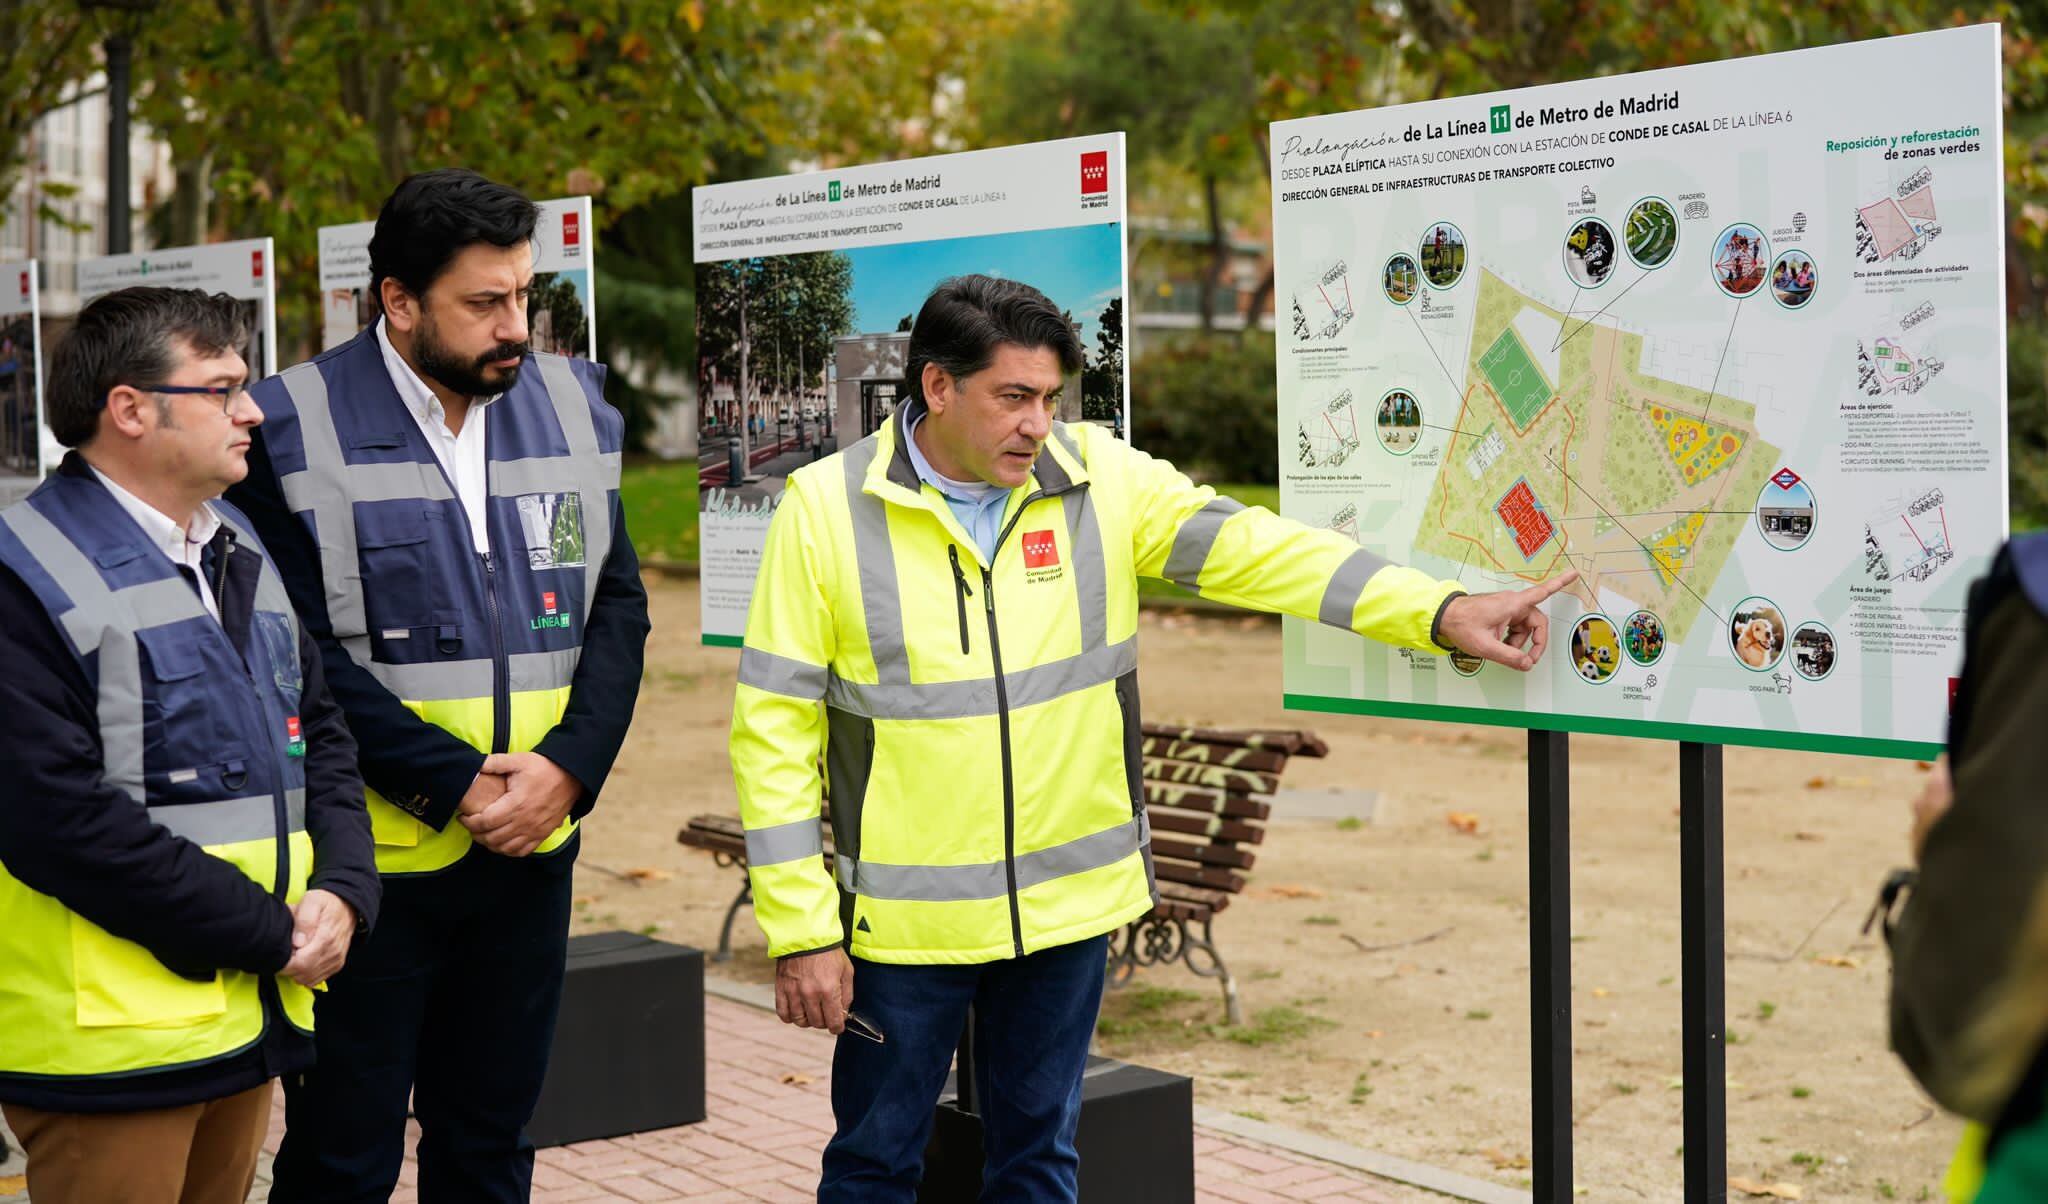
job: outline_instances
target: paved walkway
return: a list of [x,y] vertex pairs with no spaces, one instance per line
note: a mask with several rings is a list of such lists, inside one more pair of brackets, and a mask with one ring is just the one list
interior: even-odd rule
[[[539,1151],[535,1172],[533,1201],[766,1201],[796,1203],[814,1199],[821,1150],[830,1134],[829,1080],[832,1039],[824,1034],[783,1025],[771,1013],[715,995],[706,996],[707,1120],[700,1124]],[[1296,1201],[1396,1204],[1439,1197],[1197,1124],[1195,1138],[1198,1200],[1242,1204]],[[392,1204],[416,1204],[416,1168],[410,1151],[419,1131],[409,1123],[408,1154]],[[269,1161],[283,1130],[283,1109],[280,1095],[252,1203],[267,1197]],[[0,1204],[27,1201],[24,1194],[4,1194],[19,1183],[0,1177]],[[17,1163],[0,1168],[0,1176],[21,1173]]]

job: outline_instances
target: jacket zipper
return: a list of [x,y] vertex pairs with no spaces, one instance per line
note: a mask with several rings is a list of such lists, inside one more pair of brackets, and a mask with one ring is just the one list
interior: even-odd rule
[[1006,685],[1003,672],[993,594],[991,570],[983,567],[984,601],[991,648],[992,668],[997,698],[1003,786],[1005,856],[1004,860],[1010,920],[1015,955],[1021,959],[1025,954],[1022,937],[1015,858],[1015,799],[1012,752]]
[[492,753],[508,752],[511,722],[508,684],[509,670],[503,635],[494,558],[488,551],[479,554],[484,572],[485,595],[491,638],[493,673],[493,720]]
[[[282,901],[287,899],[290,870],[290,847],[285,789],[281,778],[273,778],[273,818],[275,837],[274,879],[270,894]],[[231,530],[217,559],[213,581],[217,614],[226,636],[224,596],[228,560],[237,547]],[[273,1016],[284,1016],[280,990],[276,975],[266,975],[259,978],[258,984],[265,1017],[264,1036],[269,1035]],[[255,669],[245,664],[257,716],[264,716],[260,680]],[[266,1047],[263,1058],[267,1069],[271,1063],[270,1052]],[[254,631],[252,615],[251,643],[260,639]],[[276,732],[267,732],[266,737],[273,742],[278,738]]]
[[[996,689],[1003,784],[1005,848],[1004,864],[1014,952],[1021,959],[1024,955],[1016,870],[1015,835],[1016,820],[1013,758],[1006,684],[1002,665],[993,591],[992,568],[984,567],[981,571],[984,587],[984,603],[991,647],[992,669]],[[1028,496],[1001,531],[990,559],[991,563],[1029,506],[1054,494],[1040,489]],[[956,575],[959,571],[956,545],[952,550]],[[965,644],[964,605],[962,600],[963,624],[963,649]],[[965,588],[964,576],[959,584]]]
[[957,545],[949,545],[949,556],[956,585],[956,601],[958,616],[961,652],[964,656],[970,652],[966,600],[972,593],[962,569],[959,558]]

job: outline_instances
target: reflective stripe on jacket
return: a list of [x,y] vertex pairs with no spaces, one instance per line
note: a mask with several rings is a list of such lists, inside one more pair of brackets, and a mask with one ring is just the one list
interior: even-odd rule
[[[409,709],[483,753],[530,751],[562,718],[579,658],[586,618],[613,538],[612,514],[621,471],[622,417],[602,399],[603,367],[586,361],[533,352],[510,390],[488,404],[487,463],[489,556],[478,556],[454,487],[392,385],[372,329],[340,347],[252,388],[266,416],[263,435],[285,499],[318,547],[327,618],[341,648]],[[453,819],[438,830],[420,821],[425,798],[366,793],[381,872],[429,872],[458,862],[472,843],[466,828]],[[536,850],[543,854],[565,845],[576,823],[569,819]]]
[[[1432,625],[1455,586],[1388,562],[1345,539],[1227,499],[1094,426],[1056,424],[1025,485],[1012,492],[994,562],[989,565],[936,490],[921,484],[901,443],[904,410],[873,436],[790,477],[764,546],[740,664],[730,741],[757,915],[774,957],[831,946],[849,935],[855,955],[886,963],[970,963],[1012,957],[1101,934],[1142,915],[1155,901],[1141,788],[1136,633],[1138,576],[1168,578],[1234,604],[1313,618],[1399,645],[1437,652]],[[824,870],[818,814],[828,781],[838,883]]]
[[[0,512],[0,560],[28,586],[52,617],[96,694],[104,781],[144,809],[155,824],[229,863],[284,903],[296,903],[306,889],[314,852],[306,830],[306,783],[299,720],[302,683],[299,628],[281,580],[242,515],[224,503],[213,503],[244,554],[262,560],[247,648],[237,648],[188,582],[96,480],[68,473],[51,476],[30,497]],[[289,979],[226,969],[197,980],[173,972],[140,944],[115,936],[0,869],[0,1074],[67,1079],[119,1076],[195,1066],[230,1057],[260,1041],[274,1019],[309,1033],[313,1024],[312,994]]]

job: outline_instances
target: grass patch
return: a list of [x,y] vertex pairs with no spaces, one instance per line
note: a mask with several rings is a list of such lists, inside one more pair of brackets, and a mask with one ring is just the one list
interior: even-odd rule
[[1204,998],[1195,992],[1178,988],[1162,987],[1146,984],[1109,994],[1105,1000],[1097,1025],[1098,1034],[1105,1037],[1139,1037],[1179,1031],[1186,1026],[1183,1020],[1169,1013],[1179,1006]]
[[1242,1045],[1260,1047],[1297,1039],[1315,1032],[1337,1027],[1334,1022],[1318,1017],[1291,1006],[1280,1006],[1261,1010],[1254,1015],[1250,1024],[1227,1028],[1211,1025],[1208,1029],[1209,1035],[1221,1037]]
[[1800,1099],[1806,1099],[1811,1097],[1812,1093],[1811,1089],[1803,1086],[1793,1086],[1790,1090],[1791,1098]]
[[1465,1018],[1469,1021],[1486,1021],[1492,1019],[1492,1014],[1490,1010],[1482,1009],[1474,1009],[1466,1011]]
[[1356,1078],[1349,1094],[1349,1102],[1354,1105],[1363,1104],[1373,1091],[1367,1073],[1361,1072]]
[[1323,926],[1336,926],[1341,922],[1337,916],[1323,914],[1307,916],[1303,922],[1310,925]]
[[641,558],[694,562],[699,559],[698,518],[698,464],[694,459],[669,462],[649,459],[628,464],[623,470],[620,491],[628,531]]
[[1355,831],[1363,828],[1363,822],[1358,816],[1349,816],[1339,819],[1336,823],[1336,829],[1340,831]]

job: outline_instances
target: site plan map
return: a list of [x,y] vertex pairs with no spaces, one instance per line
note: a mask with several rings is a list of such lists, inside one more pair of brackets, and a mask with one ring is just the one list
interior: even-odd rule
[[1517,587],[1577,569],[1579,582],[1550,603],[1549,654],[1534,673],[1386,648],[1331,629],[1290,621],[1286,640],[1288,705],[1301,708],[1903,756],[1931,756],[1943,738],[1967,588],[2004,536],[2007,517],[1998,28],[1978,27],[1275,124],[1273,128],[1278,339],[1282,511],[1476,592]]

